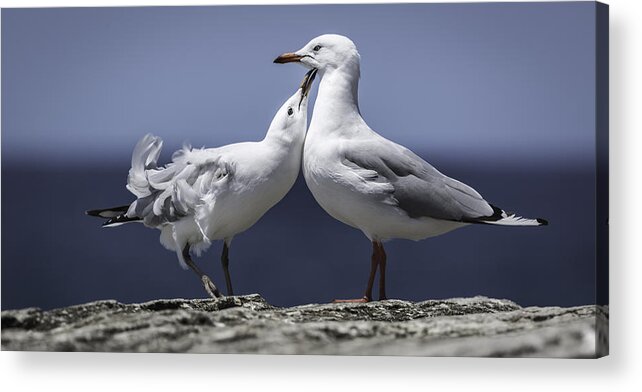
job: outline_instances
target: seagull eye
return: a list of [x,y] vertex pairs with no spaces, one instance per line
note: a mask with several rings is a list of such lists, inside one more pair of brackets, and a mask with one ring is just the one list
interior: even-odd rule
[[288,108],[288,112],[287,112],[290,117],[293,113],[293,109],[292,108]]
[[316,45],[313,49],[313,51],[317,52],[323,47],[320,45]]

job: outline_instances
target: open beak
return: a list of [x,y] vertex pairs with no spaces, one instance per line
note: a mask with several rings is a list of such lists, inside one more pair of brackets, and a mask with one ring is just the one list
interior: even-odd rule
[[293,62],[300,62],[300,60],[305,56],[301,56],[294,53],[284,53],[276,58],[273,62],[276,63],[281,64]]
[[301,105],[301,104],[306,96],[307,96],[311,88],[317,72],[318,70],[315,68],[306,73],[302,82],[300,86],[301,91],[302,89],[301,98],[299,104],[299,109]]

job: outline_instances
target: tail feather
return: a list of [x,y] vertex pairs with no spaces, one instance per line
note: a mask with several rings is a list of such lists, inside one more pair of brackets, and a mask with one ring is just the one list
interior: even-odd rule
[[495,225],[506,226],[544,226],[548,225],[548,221],[541,218],[534,218],[534,219],[518,216],[514,213],[505,211],[491,204],[493,211],[493,215],[469,220],[468,223],[475,223]]

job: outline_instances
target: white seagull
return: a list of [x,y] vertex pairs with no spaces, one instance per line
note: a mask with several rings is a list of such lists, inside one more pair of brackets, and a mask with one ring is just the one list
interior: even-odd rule
[[119,207],[87,211],[88,215],[109,219],[102,226],[109,227],[131,222],[143,222],[145,226],[161,230],[160,242],[168,249],[176,252],[181,266],[191,268],[199,277],[210,297],[219,297],[220,293],[209,277],[202,272],[191,259],[190,251],[194,251],[198,257],[215,240],[224,240],[221,260],[225,276],[228,295],[234,295],[229,272],[228,251],[233,237],[254,225],[267,211],[284,197],[294,184],[299,172],[307,123],[307,110],[308,94],[317,70],[311,70],[306,75],[296,93],[285,102],[275,115],[264,139],[258,142],[245,142],[207,149],[193,149],[187,146],[173,154],[172,162],[163,167],[158,167],[157,162],[162,146],[162,139],[148,134],[139,141],[134,150],[126,188],[138,198],[133,203]]
[[548,224],[544,219],[526,219],[507,212],[488,203],[473,188],[446,176],[408,149],[379,135],[368,126],[360,114],[358,102],[358,86],[360,74],[360,56],[354,43],[349,38],[328,33],[313,39],[297,52],[284,54],[275,59],[275,63],[297,62],[311,69],[318,69],[321,79],[310,126],[305,141],[303,157],[303,173],[309,189],[322,208],[334,218],[363,232],[373,245],[371,268],[364,297],[353,301],[372,301],[372,288],[377,267],[380,273],[379,300],[385,299],[385,276],[386,256],[382,242],[396,238],[418,240],[439,235],[473,223],[514,226],[538,226]]

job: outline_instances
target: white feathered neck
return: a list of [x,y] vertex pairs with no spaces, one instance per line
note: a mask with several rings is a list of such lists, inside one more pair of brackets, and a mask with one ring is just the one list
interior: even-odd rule
[[364,122],[360,114],[358,98],[358,93],[360,74],[359,54],[351,58],[339,67],[328,69],[322,72],[318,93],[310,126],[310,131],[334,132],[343,129],[347,128],[341,124],[359,122]]

